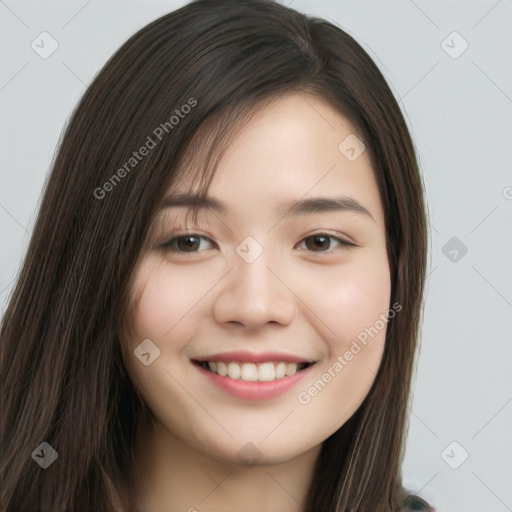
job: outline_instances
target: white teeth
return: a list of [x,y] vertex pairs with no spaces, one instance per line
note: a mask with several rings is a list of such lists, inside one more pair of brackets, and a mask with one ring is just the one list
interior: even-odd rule
[[280,362],[277,366],[275,371],[275,375],[276,379],[279,379],[285,377],[286,373],[286,363],[282,362]]
[[275,373],[274,364],[270,362],[268,363],[264,363],[259,365],[258,370],[258,380],[263,382],[275,380]]
[[257,381],[258,379],[258,370],[255,364],[251,363],[246,363],[248,364],[243,364],[241,368],[241,379],[245,381]]
[[288,363],[286,366],[286,376],[293,376],[297,371],[297,363]]
[[216,362],[212,361],[207,363],[208,367],[212,372],[224,377],[228,376],[233,379],[238,379],[251,382],[267,382],[295,375],[298,370],[298,364],[294,363],[278,362],[280,363],[267,362],[258,364],[250,363],[224,362],[218,361]]
[[228,371],[227,368],[226,364],[222,362],[217,362],[217,373],[222,376],[227,376]]
[[240,365],[234,362],[230,362],[228,365],[228,376],[233,379],[239,379],[241,374],[241,370]]

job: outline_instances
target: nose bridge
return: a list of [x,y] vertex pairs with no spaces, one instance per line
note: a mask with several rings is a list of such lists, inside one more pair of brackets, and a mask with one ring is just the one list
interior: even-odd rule
[[279,274],[281,266],[273,253],[258,244],[260,248],[256,246],[253,240],[245,240],[237,247],[232,270],[227,277],[227,281],[216,299],[215,306],[215,315],[218,322],[233,322],[240,323],[249,328],[256,328],[270,322],[286,324],[292,320],[296,307],[293,293],[287,288]]
[[268,291],[266,289],[276,284],[272,282],[277,278],[269,269],[280,266],[273,252],[269,236],[262,243],[260,237],[258,241],[253,236],[248,236],[236,246],[233,259],[235,286],[238,284],[242,287],[248,286],[252,289],[254,293]]
[[[242,303],[246,303],[253,311],[253,313],[259,312],[260,314],[268,310],[271,306],[272,299],[276,299],[281,292],[278,285],[278,279],[270,269],[276,264],[271,261],[271,251],[263,249],[259,255],[256,251],[258,249],[252,246],[250,241],[249,241],[239,245],[237,249],[237,259],[235,257],[233,282],[231,284],[233,293]],[[242,252],[249,247],[247,254]]]

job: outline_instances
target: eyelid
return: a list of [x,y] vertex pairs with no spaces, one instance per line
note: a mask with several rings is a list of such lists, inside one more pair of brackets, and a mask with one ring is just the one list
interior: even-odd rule
[[[316,232],[305,236],[301,239],[299,243],[303,242],[307,239],[316,236],[323,236],[332,239],[336,241],[344,248],[353,247],[357,247],[357,245],[349,240],[333,234],[326,232]],[[333,252],[332,250],[323,252],[318,250],[318,254],[329,254]],[[309,251],[308,252],[314,253],[317,251]]]
[[[209,237],[195,231],[187,232],[176,231],[175,233],[171,233],[167,239],[161,243],[157,244],[157,247],[166,250],[170,250],[171,241],[173,242],[180,238],[183,238],[188,236],[192,237],[201,238],[207,240],[212,244],[216,246],[215,242]],[[197,251],[189,253],[177,251],[172,251],[178,254],[197,254],[204,251]]]
[[[187,232],[177,231],[170,234],[167,240],[157,245],[157,247],[166,250],[170,250],[171,243],[176,241],[177,239],[187,237],[187,236],[205,239],[217,247],[217,245],[211,238],[196,231],[191,231]],[[322,236],[337,241],[342,248],[338,250],[346,250],[353,247],[359,247],[359,245],[351,241],[336,234],[329,233],[328,231],[318,231],[304,236],[296,245],[300,244],[309,238],[316,236]],[[337,251],[330,248],[328,251],[311,251],[307,249],[299,249],[299,250],[314,254],[323,254],[328,255]],[[187,255],[199,254],[205,251],[193,251],[189,253],[182,251],[172,251],[176,254],[183,255]]]

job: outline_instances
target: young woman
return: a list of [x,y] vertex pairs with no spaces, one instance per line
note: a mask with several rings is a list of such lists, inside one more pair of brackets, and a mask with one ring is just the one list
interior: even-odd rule
[[355,40],[333,25],[266,0],[198,0],[151,23],[128,40],[97,75],[70,120],[51,173],[27,255],[1,326],[2,402],[2,509],[8,511],[245,511],[274,512],[432,510],[423,499],[409,494],[401,484],[401,461],[422,304],[427,244],[426,216],[421,181],[411,139],[395,99],[377,67]]

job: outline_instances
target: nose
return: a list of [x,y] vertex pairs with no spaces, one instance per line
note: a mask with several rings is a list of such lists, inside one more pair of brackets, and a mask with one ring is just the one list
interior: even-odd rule
[[275,262],[269,267],[265,251],[254,262],[248,263],[240,258],[235,261],[233,267],[224,278],[214,304],[214,317],[219,324],[234,324],[241,325],[250,330],[258,330],[269,324],[289,325],[293,320],[297,311],[296,297],[290,288],[290,284],[286,282],[286,276],[276,268]]

